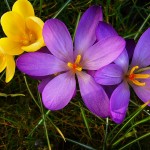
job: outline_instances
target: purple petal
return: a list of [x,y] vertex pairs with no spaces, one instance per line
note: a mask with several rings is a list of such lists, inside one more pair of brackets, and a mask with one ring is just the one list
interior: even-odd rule
[[124,74],[122,68],[121,69],[118,65],[114,64],[110,64],[98,70],[95,74],[94,78],[97,83],[104,85],[111,85],[118,84],[123,80]]
[[96,70],[87,70],[87,73],[93,77],[95,76]]
[[92,46],[88,49],[86,51],[83,55],[82,61],[81,63],[84,69],[91,70],[97,70],[102,67],[109,64],[110,63],[116,59],[121,53],[123,51],[125,47],[125,43],[124,39],[119,36],[115,36],[107,38],[106,38],[103,40],[99,42],[98,42]]
[[149,65],[150,65],[150,28],[148,28],[142,35],[139,40],[135,48],[132,61],[131,66],[134,66],[145,67]]
[[56,56],[58,58],[66,62],[72,61],[73,59],[73,45],[72,40],[67,28],[64,23],[57,19],[50,19],[46,21],[43,28],[43,37],[46,45],[52,54]]
[[91,7],[85,11],[85,12],[82,16],[77,28],[75,39],[75,52],[77,55],[79,54],[83,55],[81,54],[88,48],[93,45],[96,40],[96,36],[95,31],[99,21],[102,21],[103,18],[102,9],[100,6],[93,6]]
[[[150,100],[150,79],[149,78],[147,79],[140,80],[138,81],[144,82],[147,84],[144,86],[137,86],[133,84],[130,84],[139,98],[145,103],[146,102],[149,100]],[[146,71],[144,71],[143,74],[150,74],[150,70]],[[150,107],[150,104],[149,105]]]
[[109,24],[108,24],[104,22],[100,21],[96,29],[96,36],[98,41],[99,41],[111,36],[117,36],[118,35],[114,28]]
[[81,95],[85,104],[90,111],[96,115],[102,117],[108,117],[109,115],[109,101],[108,97],[102,87],[96,83],[92,77],[88,74],[83,72],[81,72],[77,74]]
[[128,54],[125,48],[123,51],[117,58],[114,62],[116,64],[121,67],[125,74],[128,70],[129,64],[129,62]]
[[111,117],[114,122],[119,124],[122,123],[123,119],[124,120],[128,106],[130,98],[130,93],[128,84],[126,82],[122,82],[114,91],[112,94],[111,98],[110,99],[110,109]]
[[72,73],[68,72],[61,74],[56,77],[49,82],[45,87],[42,93],[42,99],[44,104],[47,109],[52,110],[58,110],[64,108],[69,102],[73,96],[74,92],[75,92],[76,84],[75,77]]
[[33,52],[35,53],[27,53],[20,56],[17,60],[17,66],[19,70],[20,70],[26,74],[33,76],[44,76],[57,73],[62,71],[66,71],[68,69],[67,64],[62,61],[58,59],[54,56],[50,54],[43,53],[37,52]]
[[110,98],[114,90],[117,88],[118,84],[114,85],[102,85],[102,86],[109,98]]
[[[140,86],[132,85],[133,88],[138,97],[145,103],[150,100],[150,83],[149,81],[149,85],[141,87]],[[150,104],[149,105],[150,107]]]
[[47,47],[45,46],[43,47],[36,52],[40,52],[45,53],[51,54],[51,53]]
[[136,44],[134,40],[132,39],[126,39],[126,48],[128,55],[128,56],[130,60],[133,56],[134,51]]
[[41,94],[42,92],[45,87],[54,77],[53,75],[46,77],[43,79],[42,80],[40,84],[38,86],[38,90]]

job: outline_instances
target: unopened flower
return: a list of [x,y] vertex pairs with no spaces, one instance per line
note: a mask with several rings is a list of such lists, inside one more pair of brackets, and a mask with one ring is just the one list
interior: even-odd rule
[[[121,123],[124,120],[128,106],[130,98],[130,92],[129,85],[133,88],[138,97],[144,102],[147,102],[150,98],[150,70],[145,68],[146,67],[150,65],[150,28],[143,33],[143,34],[140,38],[135,48],[133,55],[131,64],[129,66],[129,58],[126,49],[122,52],[122,53],[114,62],[114,63],[108,65],[100,69],[96,72],[95,77],[96,82],[102,85],[117,85],[117,87],[113,92],[110,98],[110,112],[112,120],[117,123]],[[113,36],[117,34],[113,28],[108,25],[104,23],[101,23],[99,27],[103,27],[102,26],[106,29],[105,33],[105,37],[110,36],[108,37]],[[99,30],[97,35],[99,38],[101,34],[101,30]],[[109,34],[112,33],[111,35]]]
[[57,19],[51,19],[46,21],[44,25],[43,31],[43,35],[45,43],[49,50],[50,50],[51,54],[41,53],[37,52],[24,54],[18,58],[17,63],[18,68],[23,72],[29,75],[36,76],[45,76],[53,74],[56,76],[49,81],[44,88],[42,92],[42,99],[45,106],[46,107],[51,110],[58,110],[64,108],[69,102],[73,96],[76,91],[76,80],[75,76],[77,76],[78,81],[81,95],[85,104],[89,110],[98,116],[105,117],[109,116],[109,100],[103,88],[94,81],[93,77],[86,73],[87,70],[96,70],[110,63],[119,56],[119,55],[123,50],[125,46],[125,42],[122,38],[118,36],[114,36],[106,39],[101,42],[94,43],[96,42],[96,38],[95,31],[99,21],[102,20],[102,14],[101,7],[96,6],[92,6],[84,13],[79,23],[76,34],[75,39],[75,47],[73,51],[73,43],[70,35],[67,28],[64,23]]

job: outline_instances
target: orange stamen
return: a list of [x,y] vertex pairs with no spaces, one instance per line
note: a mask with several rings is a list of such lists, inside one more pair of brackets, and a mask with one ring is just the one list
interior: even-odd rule
[[82,71],[82,68],[79,64],[81,60],[81,55],[77,55],[77,57],[75,61],[75,63],[68,62],[67,65],[67,66],[73,70],[73,72],[80,71]]
[[133,83],[138,86],[145,86],[146,83],[145,82],[141,82],[136,79],[145,79],[150,78],[150,75],[148,74],[135,74],[134,71],[140,67],[138,66],[134,66],[130,71],[128,77],[129,80]]

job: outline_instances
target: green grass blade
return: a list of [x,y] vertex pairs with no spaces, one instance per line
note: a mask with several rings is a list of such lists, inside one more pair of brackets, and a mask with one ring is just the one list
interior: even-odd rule
[[45,117],[46,119],[43,109],[42,101],[40,96],[39,94],[39,98],[41,103],[40,102],[41,106],[41,110],[43,122],[44,126],[45,132],[46,137],[49,150],[51,150],[50,140],[49,139],[47,127],[46,122],[46,121]]
[[107,138],[108,132],[109,118],[106,118],[106,124],[105,135],[103,147],[103,150],[105,150],[107,145],[106,146],[107,142]]
[[0,93],[0,96],[5,97],[9,97],[7,96],[13,97],[22,96],[26,96],[23,94],[10,94]]
[[145,24],[146,24],[150,17],[150,13],[144,21],[143,24],[142,24],[134,38],[135,41],[141,32]]
[[[33,129],[32,129],[27,138],[29,138],[38,127],[38,126],[42,124],[44,120],[42,119],[44,118],[41,118]],[[50,112],[50,110],[49,110],[45,113],[45,117],[47,117],[47,116]]]
[[75,36],[78,25],[81,15],[81,12],[79,12],[76,23],[74,32],[73,37],[73,42],[75,37]]
[[[89,135],[91,139],[91,134],[88,122],[87,118],[83,109],[81,108],[83,107],[80,107],[80,108],[81,113],[86,127]],[[79,101],[79,105],[81,106],[80,102]]]
[[83,147],[89,150],[97,150],[89,146],[79,142],[73,140],[68,138],[65,139],[68,141],[74,143]]
[[132,144],[142,139],[148,137],[146,136],[150,136],[150,132],[148,133],[147,133],[142,136],[141,136],[138,138],[127,144],[119,149],[120,150],[127,149],[125,148]]
[[112,143],[119,134],[131,121],[144,109],[150,102],[149,100],[148,102],[147,102],[142,105],[141,106],[141,107],[137,109],[137,111],[132,114],[131,117],[122,127],[117,133],[114,137],[111,142]]
[[4,0],[6,4],[9,11],[11,11],[11,9],[9,4],[7,0]]
[[56,18],[64,9],[72,0],[68,0],[57,12],[53,17],[54,18]]
[[31,97],[35,103],[39,108],[40,110],[40,107],[33,95],[30,89],[25,75],[24,76],[24,80],[29,93]]

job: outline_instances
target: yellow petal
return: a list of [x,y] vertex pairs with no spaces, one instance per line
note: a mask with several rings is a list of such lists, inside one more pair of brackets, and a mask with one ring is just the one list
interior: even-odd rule
[[2,15],[1,19],[1,23],[2,27],[3,30],[6,35],[7,36],[15,41],[19,41],[21,37],[25,35],[26,31],[25,20],[18,14],[14,12],[10,11],[11,12],[6,12],[6,13]]
[[21,44],[18,42],[12,41],[11,39],[7,38],[1,38],[0,41],[0,45],[2,48],[4,53],[11,55],[19,55],[24,52],[23,51],[21,48]]
[[42,29],[44,24],[42,20],[40,18],[36,17],[30,17],[26,19],[26,25],[28,29],[32,34],[33,38],[31,41],[33,41],[33,42],[26,46],[22,46],[22,48],[24,51],[31,52],[39,50],[41,47],[45,46],[42,34]]
[[30,46],[22,46],[22,49],[27,52],[33,52],[38,50],[45,45],[43,43],[43,38],[39,39],[37,40],[39,41],[33,42],[35,43],[28,45]]
[[7,57],[7,61],[6,74],[6,80],[5,80],[7,84],[11,79],[12,79],[15,73],[15,64],[14,57],[10,55],[7,55],[6,59]]
[[17,13],[23,17],[26,18],[30,16],[34,16],[35,15],[34,12],[33,6],[31,4],[28,0],[17,0],[14,4],[12,8],[12,11]]
[[2,72],[6,67],[6,58],[4,54],[2,53],[1,52],[2,47],[1,49],[0,47],[0,72]]

